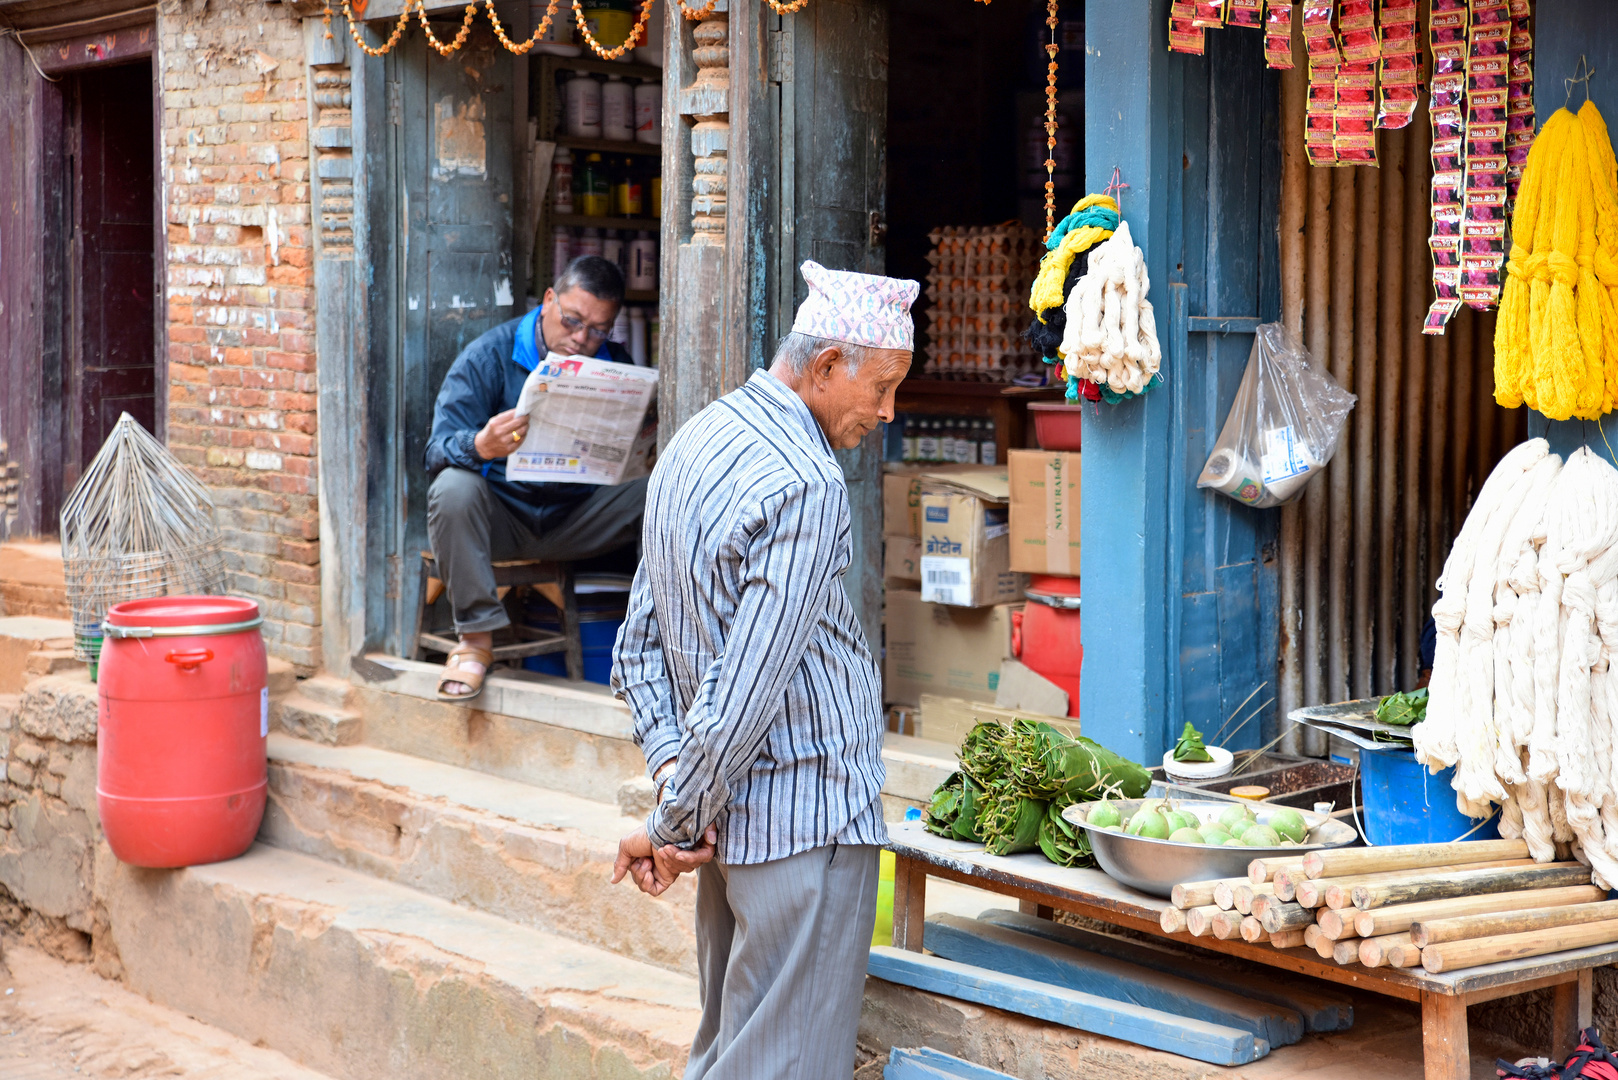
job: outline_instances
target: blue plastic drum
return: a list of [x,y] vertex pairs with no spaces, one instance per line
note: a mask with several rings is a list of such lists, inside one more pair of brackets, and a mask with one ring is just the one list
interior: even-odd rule
[[1389,750],[1379,751],[1360,750],[1363,826],[1369,843],[1379,846],[1412,843],[1450,842],[1464,837],[1475,840],[1498,839],[1497,817],[1478,827],[1479,822],[1461,813],[1456,806],[1455,793],[1451,786],[1454,768],[1433,775],[1417,761],[1413,752]]

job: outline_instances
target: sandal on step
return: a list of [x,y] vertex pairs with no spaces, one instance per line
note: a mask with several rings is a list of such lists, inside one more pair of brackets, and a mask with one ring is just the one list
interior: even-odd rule
[[[446,659],[445,670],[436,687],[436,695],[439,700],[454,702],[470,700],[480,695],[486,675],[493,662],[492,651],[463,642],[456,645]],[[460,667],[458,661],[461,657],[484,666],[484,672],[473,672]],[[446,693],[445,686],[452,681],[470,687],[467,692],[458,694]]]

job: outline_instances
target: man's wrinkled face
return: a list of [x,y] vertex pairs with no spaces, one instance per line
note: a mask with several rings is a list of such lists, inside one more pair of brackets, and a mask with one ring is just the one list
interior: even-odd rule
[[866,349],[866,360],[851,374],[841,349],[833,345],[816,354],[800,381],[799,391],[834,449],[853,449],[883,421],[893,421],[896,389],[910,369],[912,351],[893,349]]
[[610,333],[620,307],[618,303],[601,299],[581,288],[572,288],[559,295],[552,289],[546,289],[541,317],[543,340],[541,347],[562,355],[579,355],[594,356]]

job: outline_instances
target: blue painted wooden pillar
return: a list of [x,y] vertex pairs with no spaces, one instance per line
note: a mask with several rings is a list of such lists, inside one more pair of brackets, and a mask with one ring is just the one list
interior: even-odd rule
[[[1133,401],[1086,411],[1082,468],[1084,660],[1081,694],[1083,732],[1119,753],[1150,764],[1163,754],[1165,694],[1168,680],[1167,523],[1170,448],[1165,445],[1171,406],[1168,394],[1153,392]],[[1122,210],[1136,243],[1144,250],[1161,334],[1168,326],[1169,193],[1178,163],[1168,160],[1176,103],[1170,101],[1167,43],[1167,0],[1086,0],[1086,190],[1102,192],[1117,167],[1123,182]]]

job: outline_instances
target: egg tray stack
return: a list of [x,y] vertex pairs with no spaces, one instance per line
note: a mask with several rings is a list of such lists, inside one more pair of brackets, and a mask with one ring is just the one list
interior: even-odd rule
[[1592,884],[1589,867],[1577,862],[1534,863],[1521,839],[1312,851],[1301,857],[1253,860],[1247,878],[1177,884],[1159,923],[1164,932],[1266,943],[1278,949],[1307,948],[1341,965],[1419,967],[1433,974],[1618,941],[1618,901],[1606,901],[1606,891]]
[[1027,297],[1044,248],[1035,233],[1022,224],[1014,222],[988,227],[939,227],[928,234],[931,246],[925,292],[929,303],[924,315],[925,373],[928,377],[1010,384],[1022,375],[1043,375],[1045,367],[1037,352],[1021,337]]

